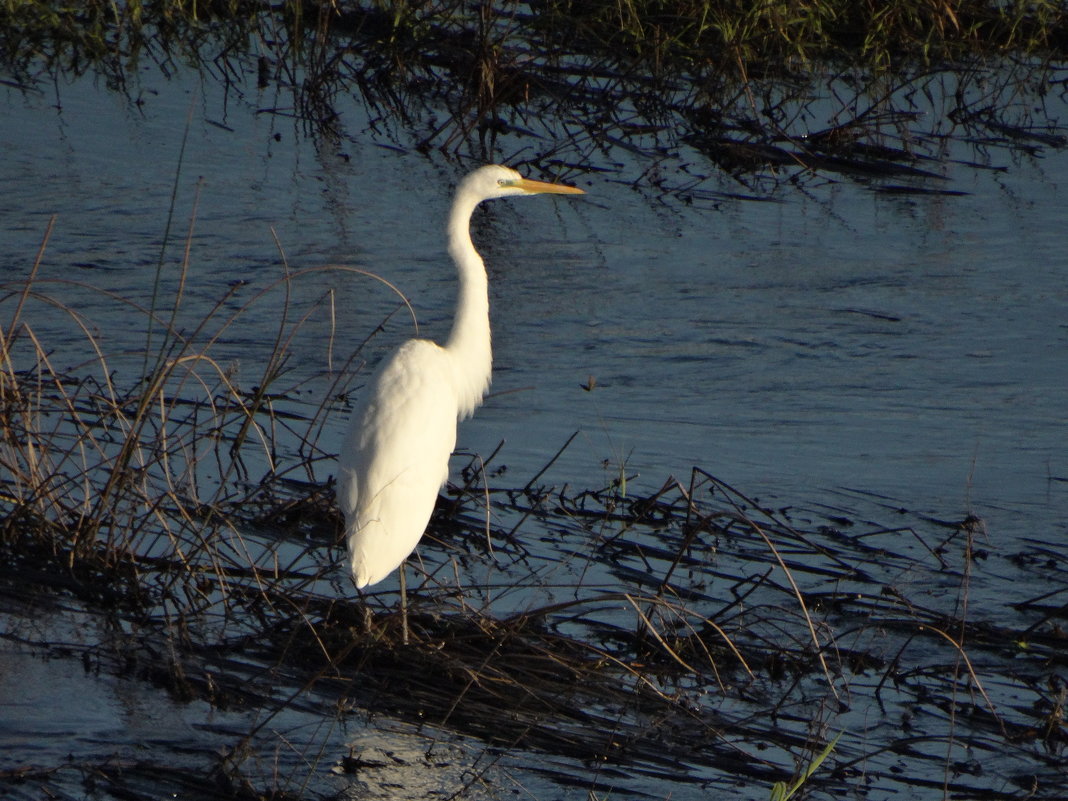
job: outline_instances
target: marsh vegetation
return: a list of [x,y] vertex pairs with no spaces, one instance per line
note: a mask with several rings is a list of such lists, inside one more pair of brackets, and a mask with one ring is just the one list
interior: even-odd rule
[[[782,183],[821,179],[866,181],[882,191],[952,191],[938,166],[956,158],[973,165],[986,159],[952,145],[1031,149],[1064,146],[1064,135],[1044,111],[1044,98],[1064,91],[1063,61],[1068,45],[1068,13],[1062,3],[945,2],[929,0],[876,3],[548,2],[544,3],[380,2],[199,3],[176,0],[159,4],[91,2],[74,6],[25,1],[5,3],[0,20],[0,47],[12,81],[29,89],[55,76],[93,72],[137,100],[137,65],[152,64],[167,73],[191,64],[240,93],[258,91],[274,113],[299,116],[312,136],[335,137],[344,127],[335,99],[355,93],[372,112],[375,131],[394,146],[491,160],[495,156],[551,168],[616,173],[620,153],[639,152],[649,161],[646,170],[628,181],[685,203],[703,200],[715,168],[736,178],[742,196],[764,196]],[[708,163],[661,169],[684,143],[698,150]]]

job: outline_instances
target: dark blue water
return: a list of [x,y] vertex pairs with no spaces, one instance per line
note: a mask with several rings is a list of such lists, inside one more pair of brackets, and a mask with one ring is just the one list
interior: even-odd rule
[[[498,464],[508,465],[503,482],[524,485],[576,430],[580,435],[542,481],[594,488],[627,473],[632,491],[652,488],[697,466],[774,505],[831,505],[849,509],[857,489],[887,504],[952,519],[970,511],[985,520],[987,538],[1008,548],[1027,539],[1059,543],[1068,533],[1068,273],[1064,221],[1068,153],[1046,149],[1032,159],[994,150],[988,160],[1005,171],[949,167],[949,186],[964,195],[883,195],[850,181],[820,181],[807,193],[783,191],[775,203],[706,199],[691,206],[662,202],[627,186],[640,164],[623,165],[619,175],[567,176],[588,190],[587,198],[498,201],[475,219],[475,236],[490,268],[495,357],[493,395],[459,434],[462,450],[486,456],[505,440]],[[247,281],[234,303],[243,302],[290,270],[339,264],[376,272],[405,291],[418,312],[422,334],[442,338],[449,328],[454,282],[440,234],[452,186],[465,167],[379,146],[359,106],[345,107],[342,141],[316,148],[289,119],[254,112],[270,98],[223,96],[214,85],[189,86],[145,74],[144,104],[136,106],[84,81],[37,95],[4,90],[6,112],[0,116],[0,279],[11,282],[28,276],[51,216],[57,218],[38,272],[49,292],[89,318],[103,347],[117,354],[143,346],[145,330],[101,291],[148,304],[162,252],[165,298],[177,287],[185,240],[192,230],[182,324],[192,329],[235,280]],[[357,274],[315,272],[292,283],[294,317],[332,297],[335,316],[316,313],[295,342],[292,383],[305,383],[307,409],[317,406],[336,368],[398,304],[388,288]],[[254,385],[273,345],[284,298],[277,290],[258,300],[221,339],[218,355],[245,386]],[[63,310],[34,301],[25,315],[60,363],[76,368],[92,355],[82,334]],[[412,331],[409,318],[398,313],[359,357],[373,362]],[[976,581],[971,603],[1002,604],[1006,589]],[[117,379],[133,381],[141,362],[116,356]],[[168,245],[163,247],[171,195],[178,197]],[[345,424],[341,412],[329,424],[323,444]],[[1014,588],[1022,597],[1043,592],[1037,586]],[[111,722],[73,722],[96,731]],[[44,740],[56,733],[34,723]]]
[[[603,460],[625,462],[651,484],[699,465],[740,486],[787,501],[811,500],[824,490],[848,485],[892,496],[911,508],[972,511],[996,520],[1002,537],[1065,517],[1067,462],[1064,399],[1068,383],[1068,260],[1064,257],[1062,177],[1068,174],[1068,153],[1049,152],[1000,172],[953,170],[951,186],[966,196],[884,196],[850,183],[827,184],[809,195],[784,193],[779,203],[723,202],[698,209],[658,204],[614,181],[590,177],[586,200],[527,199],[497,203],[475,224],[492,276],[496,366],[493,397],[461,433],[460,446],[486,454],[505,439],[504,457],[518,478],[536,469],[573,430],[584,432],[561,463],[560,479],[592,485],[601,480]],[[339,263],[374,270],[409,294],[427,335],[443,337],[451,314],[453,274],[441,246],[441,226],[456,173],[450,166],[380,148],[360,127],[359,108],[349,108],[351,139],[319,152],[289,123],[231,99],[228,115],[218,100],[160,80],[139,110],[83,82],[52,95],[23,98],[8,90],[9,113],[0,124],[3,150],[3,276],[27,275],[50,214],[58,218],[40,273],[148,300],[176,174],[178,201],[166,267],[174,275],[196,200],[186,308],[192,321],[237,278],[263,286],[282,274],[273,229],[293,269]],[[363,278],[316,276],[295,283],[296,307],[337,290],[335,358],[350,351],[396,303],[388,290]],[[273,341],[277,307],[268,300],[228,333],[226,348],[252,377]],[[371,361],[412,330],[400,315],[380,345],[365,353]],[[97,317],[103,338],[120,346],[128,331]],[[325,369],[327,360],[315,339],[306,364]],[[184,118],[195,109],[179,175]],[[597,380],[593,393],[580,388],[591,375]]]

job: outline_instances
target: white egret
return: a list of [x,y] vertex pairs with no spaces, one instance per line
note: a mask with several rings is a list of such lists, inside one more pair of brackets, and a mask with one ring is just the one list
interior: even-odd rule
[[[347,545],[356,587],[378,583],[404,562],[417,545],[429,521],[438,491],[448,478],[448,462],[455,445],[457,422],[471,415],[480,404],[491,380],[491,342],[487,272],[470,238],[470,218],[476,207],[487,199],[534,194],[585,194],[579,188],[526,179],[513,169],[492,164],[472,172],[458,185],[447,226],[448,250],[458,271],[459,289],[454,324],[444,346],[425,339],[410,339],[382,363],[355,406],[340,456],[337,497],[345,518]],[[402,569],[402,605],[404,589]]]

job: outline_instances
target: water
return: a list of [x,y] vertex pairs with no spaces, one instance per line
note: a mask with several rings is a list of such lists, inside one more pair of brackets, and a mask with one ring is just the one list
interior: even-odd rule
[[1023,206],[988,180],[967,197],[921,202],[940,207],[923,210],[846,187],[824,204],[749,205],[689,223],[681,238],[647,227],[633,257],[610,258],[624,285],[598,317],[604,323],[588,365],[608,383],[606,417],[618,423],[614,439],[631,443],[643,472],[683,471],[695,463],[743,485],[793,498],[812,496],[813,490],[846,485],[891,495],[910,506],[947,511],[972,507],[984,517],[995,507],[1063,509],[1064,495],[1048,478],[1064,474],[1065,262],[1057,251],[1057,198]]
[[[988,541],[1009,552],[1028,541],[1062,542],[1068,518],[1068,441],[1064,408],[1068,379],[1068,268],[1063,233],[1068,153],[1048,149],[1032,159],[995,151],[990,157],[1004,172],[951,167],[950,186],[964,196],[879,194],[856,182],[826,182],[768,203],[706,199],[689,206],[658,201],[611,177],[571,175],[590,193],[583,199],[536,198],[495,203],[475,220],[475,236],[490,268],[495,355],[494,393],[458,436],[461,449],[486,456],[503,441],[504,480],[525,485],[575,430],[582,433],[542,480],[594,488],[626,472],[637,489],[651,489],[698,466],[771,504],[851,507],[854,489],[899,507],[952,519],[971,511],[985,520]],[[140,348],[146,335],[101,290],[148,305],[174,187],[178,201],[165,260],[167,290],[173,289],[194,205],[196,210],[182,323],[189,329],[240,279],[238,304],[283,275],[279,243],[291,270],[339,264],[375,271],[408,293],[424,334],[441,338],[448,329],[455,280],[440,239],[451,187],[462,170],[449,162],[379,146],[358,106],[344,108],[347,135],[339,143],[314,145],[295,122],[254,111],[270,98],[243,96],[144,73],[140,106],[83,81],[28,96],[4,88],[7,112],[1,117],[0,278],[14,282],[28,275],[51,215],[57,219],[39,270],[51,293],[89,318],[108,352]],[[398,305],[388,289],[359,274],[319,272],[294,283],[293,307],[299,314],[334,291],[337,324],[318,314],[298,341],[291,380],[322,379]],[[274,291],[227,330],[221,349],[247,387],[255,383],[276,335],[283,295]],[[76,368],[91,356],[67,311],[33,302],[25,314],[62,364]],[[87,754],[130,720],[113,710],[91,720],[27,719],[23,733],[43,743],[73,728],[92,733]],[[114,684],[48,662],[48,681],[73,693],[86,682],[110,698]],[[397,314],[360,357],[373,361],[412,331],[405,314]],[[1003,604],[996,577],[978,578],[972,603]],[[140,362],[118,358],[117,383],[133,382]],[[15,676],[29,673],[26,654],[7,654]],[[4,688],[7,712],[23,681]],[[1037,586],[1013,588],[1023,598],[1044,591]],[[345,416],[337,415],[329,432],[338,436]]]
[[[887,197],[847,183],[828,185],[808,201],[799,192],[778,203],[735,203],[700,209],[659,206],[611,181],[589,179],[585,200],[526,199],[495,204],[475,228],[491,269],[496,366],[494,394],[459,436],[462,448],[486,454],[506,439],[504,457],[519,479],[537,469],[574,429],[584,436],[561,463],[561,480],[593,485],[623,460],[652,485],[700,465],[737,485],[790,502],[811,499],[824,489],[849,486],[891,496],[911,508],[993,516],[1008,537],[1064,515],[1066,462],[1064,399],[1068,383],[1068,294],[1058,179],[1068,170],[1065,152],[1051,152],[1001,173],[979,171],[951,176],[964,197]],[[26,276],[50,214],[58,219],[40,272],[148,301],[189,106],[195,111],[180,177],[169,264],[173,271],[201,175],[186,307],[192,321],[237,278],[261,286],[281,275],[273,228],[293,268],[342,263],[379,272],[410,295],[426,334],[443,337],[451,314],[452,271],[442,251],[440,230],[455,175],[444,167],[380,148],[359,132],[343,146],[347,158],[315,149],[284,122],[231,101],[229,114],[196,90],[145,79],[156,90],[139,109],[83,84],[60,89],[61,111],[50,97],[6,98],[17,111],[3,123],[5,250],[0,268],[8,279]],[[396,305],[388,290],[355,276],[315,277],[297,283],[298,305],[334,288],[338,294],[338,353]],[[273,341],[276,308],[266,303],[227,337],[227,347],[252,376]],[[387,338],[366,354],[373,360],[412,329],[400,315]],[[106,341],[121,346],[123,334],[97,318]],[[316,341],[307,363],[327,367]],[[597,380],[593,393],[580,388],[591,375]]]
[[[115,679],[112,667],[98,665],[98,654],[85,660],[65,658],[64,649],[79,651],[77,631],[64,628],[72,621],[52,616],[51,635],[62,629],[71,638],[61,646],[27,647],[0,642],[0,771],[5,779],[5,797],[13,801],[51,797],[55,787],[65,788],[72,798],[129,796],[181,798],[226,797],[223,781],[210,776],[200,784],[206,766],[226,766],[226,758],[262,718],[241,709],[220,709],[202,701],[176,701],[144,679],[136,665],[125,671],[130,675]],[[269,734],[251,741],[263,747],[262,757],[245,760],[238,756],[232,760],[249,779],[297,795],[306,790],[309,772],[317,774],[316,793],[328,788],[339,798],[411,799],[452,793],[469,781],[477,748],[429,729],[388,722],[349,728],[336,725],[314,708],[297,709],[280,705],[269,718]],[[487,783],[505,779],[491,766],[482,766]],[[292,738],[286,748],[278,748],[272,733],[285,732]],[[490,798],[476,786],[465,797]],[[357,758],[363,763],[357,770],[348,766],[344,758]],[[160,797],[162,787],[172,790]],[[43,768],[58,765],[56,772]]]

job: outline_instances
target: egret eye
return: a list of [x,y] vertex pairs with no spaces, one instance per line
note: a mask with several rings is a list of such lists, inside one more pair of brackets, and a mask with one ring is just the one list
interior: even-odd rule
[[507,181],[505,179],[501,178],[497,180],[497,185],[502,186],[506,185]]

